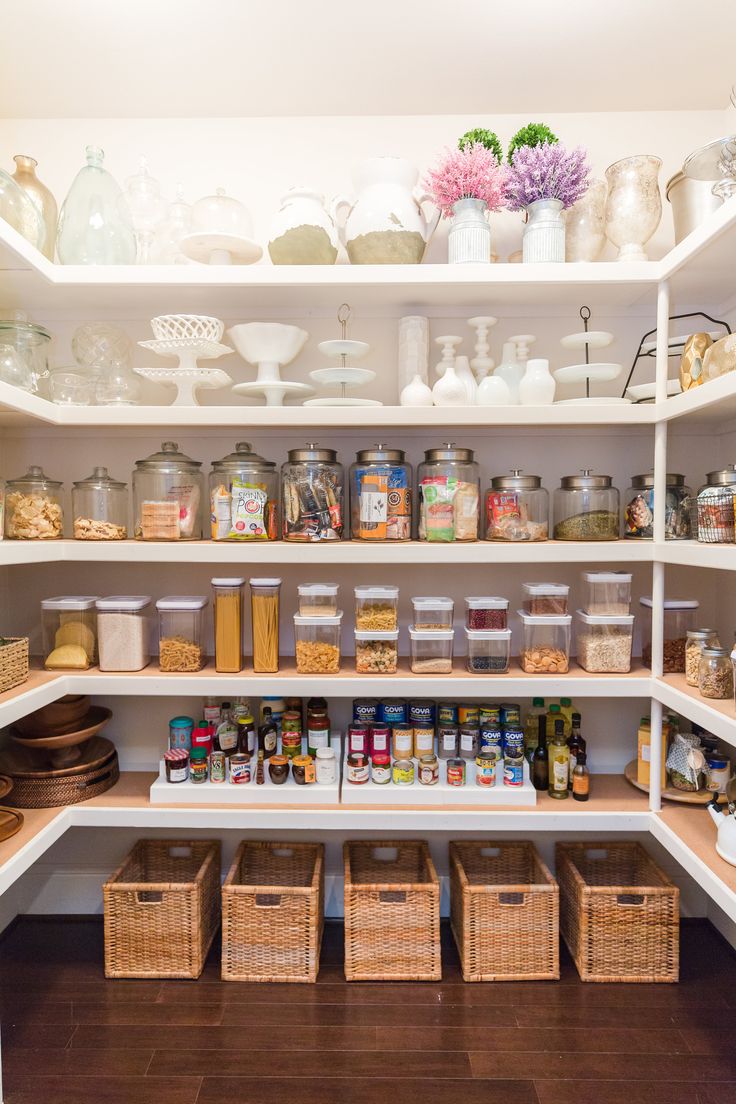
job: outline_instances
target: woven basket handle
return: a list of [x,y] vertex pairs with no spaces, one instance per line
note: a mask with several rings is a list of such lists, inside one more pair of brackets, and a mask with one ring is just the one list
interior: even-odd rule
[[633,894],[618,894],[616,898],[617,905],[622,906],[628,906],[639,907],[643,906],[645,902],[645,898],[643,895]]
[[163,900],[163,892],[149,890],[147,891],[138,891],[135,893],[136,903],[142,906],[157,906],[162,904]]
[[279,848],[272,848],[271,853],[275,856],[281,858],[288,858],[293,857],[294,852],[292,848],[284,847]]
[[524,905],[526,896],[524,893],[518,892],[501,892],[498,896],[498,905],[516,907]]
[[595,860],[606,859],[609,853],[607,849],[603,847],[596,848],[588,848],[585,852],[585,857],[590,860]]
[[482,857],[496,858],[500,855],[501,851],[500,847],[483,847],[480,852]]
[[170,858],[190,858],[192,855],[192,850],[191,846],[183,845],[174,845],[168,849]]
[[255,904],[257,908],[277,908],[281,906],[282,900],[282,895],[274,894],[256,893],[255,896]]
[[405,904],[407,899],[407,893],[404,891],[379,891],[378,899],[381,904]]

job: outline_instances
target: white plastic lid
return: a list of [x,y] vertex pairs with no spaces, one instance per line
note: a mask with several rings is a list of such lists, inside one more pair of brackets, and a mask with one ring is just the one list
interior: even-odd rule
[[295,626],[315,625],[320,627],[328,625],[340,625],[343,615],[343,611],[339,611],[335,614],[329,616],[293,614]]
[[71,611],[80,611],[92,609],[98,600],[97,596],[59,596],[42,600],[41,605],[42,610]]
[[98,611],[111,612],[117,611],[122,612],[139,612],[145,608],[150,604],[151,600],[150,596],[111,596],[96,600],[96,607]]
[[361,585],[354,588],[354,593],[356,598],[361,600],[370,599],[398,599],[399,589],[397,586],[383,586]]
[[336,596],[339,589],[339,584],[302,584],[298,585],[298,595],[301,596],[323,597]]
[[[678,610],[699,609],[699,601],[695,600],[690,600],[672,599],[664,601],[663,606],[664,610]],[[652,597],[642,597],[639,604],[648,608],[652,608]]]
[[509,640],[511,636],[511,629],[491,630],[471,630],[466,627],[465,631],[467,639],[478,640]]
[[282,582],[282,578],[251,578],[249,580],[250,586],[255,588],[262,587],[275,587],[280,586]]
[[415,610],[437,609],[450,610],[454,610],[454,600],[448,597],[439,597],[421,596],[412,598],[412,604]]
[[167,596],[156,601],[156,608],[160,611],[194,611],[203,609],[208,603],[208,598],[203,596]]
[[362,630],[354,629],[355,641],[388,640],[397,641],[399,634],[399,630]]
[[454,639],[454,629],[444,630],[430,630],[418,628],[410,625],[409,632],[412,639],[419,639],[429,641],[450,641]]
[[582,610],[577,610],[577,615],[584,624],[591,625],[619,625],[631,627],[634,621],[634,615],[591,615]]
[[568,596],[570,587],[566,584],[550,583],[523,583],[522,585],[525,593],[531,596]]
[[618,572],[603,572],[594,571],[583,573],[583,581],[594,584],[598,583],[602,584],[621,583],[631,583],[632,577],[632,573]]
[[214,578],[210,581],[213,587],[233,588],[243,586],[246,580],[240,576],[235,578]]
[[467,609],[508,609],[509,603],[507,599],[499,597],[466,597],[465,601]]
[[533,615],[521,610],[516,610],[525,625],[531,625],[548,626],[552,625],[567,626],[571,626],[572,618],[571,614],[545,615]]
[[327,747],[323,746],[316,749],[316,758],[325,759],[331,758],[335,758],[335,749],[332,747]]

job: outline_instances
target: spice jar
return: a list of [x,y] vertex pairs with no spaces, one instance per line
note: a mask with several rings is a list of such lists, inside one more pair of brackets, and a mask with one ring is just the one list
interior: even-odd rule
[[85,479],[73,482],[72,496],[73,536],[79,540],[122,540],[127,537],[128,507],[127,484],[115,480],[110,476],[106,467],[95,467],[91,475]]
[[453,442],[448,442],[444,447],[425,450],[425,460],[418,466],[419,524],[419,540],[438,542],[473,541],[478,540],[480,489],[479,468],[470,449],[455,447]]
[[190,781],[194,784],[202,784],[208,782],[208,759],[207,752],[204,748],[196,747],[190,751]]
[[[631,539],[651,539],[653,535],[654,507],[654,474],[648,473],[633,476],[631,486],[626,494],[624,510],[624,537]],[[685,476],[675,473],[666,473],[665,519],[665,539],[672,540],[690,539],[691,535],[690,513],[692,492],[685,484]]]
[[278,578],[251,578],[249,582],[251,590],[251,619],[253,670],[257,673],[274,673],[278,671],[279,663],[279,599],[282,580]]
[[175,442],[163,442],[161,450],[137,462],[132,476],[136,539],[158,541],[203,539],[202,506],[204,496],[204,479],[201,469],[201,463],[193,460],[181,452]]
[[150,661],[149,635],[150,631],[149,619],[146,614],[152,600],[147,596],[115,596],[96,600],[99,667],[101,671],[129,672],[143,670]]
[[159,664],[161,672],[194,673],[203,668],[206,662],[203,632],[203,611],[207,604],[207,598],[202,596],[167,596],[157,601],[156,606],[159,613]]
[[282,494],[282,532],[285,540],[307,542],[342,539],[343,531],[344,505],[344,478],[342,465],[338,463],[336,450],[318,447],[315,443],[307,443],[305,448],[290,450],[281,470]]
[[63,511],[61,501],[62,482],[48,478],[41,467],[31,466],[23,477],[6,482],[4,536],[9,539],[41,540],[60,539],[63,535]]
[[97,646],[96,598],[91,596],[61,596],[45,599],[41,603],[44,664],[47,669],[86,669],[97,661]]
[[[699,604],[697,600],[670,599],[663,602],[663,673],[685,673],[685,664],[687,633],[693,627]],[[644,665],[651,668],[652,662],[652,597],[642,597],[639,602],[644,611],[644,622],[642,628],[642,658]]]
[[725,468],[707,473],[707,482],[698,491],[693,520],[693,534],[701,543],[733,543],[736,539],[734,525],[734,514],[736,498],[736,466],[730,465]]
[[287,781],[289,772],[289,760],[285,755],[277,754],[270,757],[268,761],[268,769],[270,781],[275,785],[279,785],[283,784]]
[[716,629],[707,628],[687,629],[685,652],[685,673],[686,683],[691,686],[698,686],[701,651],[703,647],[721,647]]
[[215,668],[218,673],[237,673],[242,670],[243,664],[242,632],[243,622],[243,593],[245,580],[241,578],[212,578],[213,595],[215,642]]
[[493,477],[490,488],[486,493],[485,502],[486,540],[521,542],[542,541],[549,539],[549,494],[542,486],[541,477],[534,475],[525,475],[521,469],[512,469],[511,474]]
[[706,646],[701,649],[698,688],[702,697],[713,699],[729,699],[733,697],[734,691],[734,684],[733,673],[729,650],[718,647]]
[[321,616],[313,617],[306,617],[296,614],[294,618],[295,651],[297,672],[301,674],[339,673],[341,653],[340,642],[342,610],[336,616],[328,617]]
[[254,453],[249,442],[237,442],[234,451],[213,464],[209,479],[209,496],[212,540],[219,541],[278,540],[278,495],[279,479],[276,464]]
[[402,450],[385,448],[381,443],[373,448],[359,451],[355,462],[350,469],[351,536],[353,540],[374,541],[407,541],[411,539],[412,503],[412,471]]
[[593,475],[590,469],[583,469],[581,474],[562,477],[560,486],[554,493],[554,538],[558,540],[605,541],[619,539],[619,519],[620,515],[619,492],[612,484],[612,477],[605,475]]

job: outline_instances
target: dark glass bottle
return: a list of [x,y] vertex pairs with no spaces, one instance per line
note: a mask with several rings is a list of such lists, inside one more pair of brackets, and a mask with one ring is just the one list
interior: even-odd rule
[[258,728],[258,745],[259,759],[262,753],[263,759],[268,759],[277,752],[278,729],[276,724],[272,718],[272,711],[270,707],[264,707],[263,712],[263,721]]
[[253,716],[249,714],[244,716],[239,717],[237,725],[238,731],[238,752],[242,754],[248,754],[252,756],[256,754],[256,741],[255,724]]
[[587,754],[583,751],[578,752],[576,767],[573,772],[572,785],[572,795],[574,800],[581,801],[588,801],[590,794],[590,775],[587,765]]
[[574,769],[576,764],[578,755],[586,752],[587,748],[586,742],[582,736],[581,731],[581,715],[578,713],[572,713],[572,730],[568,742],[569,753],[570,757],[569,762],[569,776],[568,789],[572,790],[572,782]]
[[531,777],[534,788],[539,791],[546,791],[549,785],[548,766],[549,759],[547,746],[546,729],[546,715],[542,714],[538,719],[538,742],[533,754],[531,768]]

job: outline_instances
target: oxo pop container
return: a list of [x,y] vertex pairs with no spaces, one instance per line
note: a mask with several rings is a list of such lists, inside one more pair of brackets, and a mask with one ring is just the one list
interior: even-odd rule
[[520,653],[520,663],[523,671],[532,674],[556,674],[567,673],[569,666],[570,642],[572,617],[567,614],[553,615],[549,614],[535,615],[519,610],[522,626],[522,645]]
[[[663,673],[686,673],[686,647],[688,630],[695,629],[695,621],[699,605],[697,600],[670,599],[664,601],[663,620]],[[642,628],[642,656],[645,666],[652,667],[652,597],[641,597],[640,603],[644,613],[644,622]]]
[[411,669],[413,673],[428,674],[448,674],[452,672],[452,658],[453,652],[454,630],[425,630],[412,625],[409,629],[411,641]]
[[411,598],[414,614],[414,629],[428,631],[435,631],[452,630],[453,626],[454,606],[454,600],[448,597],[433,597],[424,596]]
[[399,630],[356,630],[354,634],[355,638],[355,670],[359,673],[395,674],[398,666],[398,646]]
[[194,673],[203,668],[206,660],[203,628],[204,610],[209,602],[205,596],[167,596],[156,601],[159,618],[159,664],[162,672]]
[[398,608],[399,588],[395,586],[357,586],[354,591],[355,597],[355,625],[358,630],[370,630],[392,631],[398,628]]
[[97,661],[97,633],[96,596],[61,596],[45,599],[41,602],[43,645],[45,666],[49,669],[86,669]]
[[533,616],[546,615],[566,615],[568,611],[569,586],[565,584],[549,583],[524,583],[522,587],[523,591],[523,608],[524,612]]
[[300,584],[297,589],[298,593],[299,614],[303,616],[336,616],[338,609],[337,605],[339,584]]
[[466,627],[471,630],[503,630],[507,628],[507,614],[509,603],[507,599],[498,597],[465,597],[466,611]]
[[583,579],[585,586],[585,602],[583,608],[585,613],[595,616],[627,616],[630,611],[632,574],[621,572],[593,572],[583,572]]
[[149,596],[114,596],[96,600],[99,659],[99,670],[114,672],[143,670],[150,661],[149,635],[150,631],[149,618],[147,614],[151,601]]
[[473,630],[466,628],[467,652],[466,668],[470,673],[486,674],[507,672],[509,668],[511,637],[511,629],[495,630]]
[[341,651],[341,627],[343,612],[339,611],[335,616],[305,616],[298,614],[294,615],[294,624],[296,667],[298,674],[325,674],[338,673],[340,669]]
[[633,639],[634,615],[611,616],[593,615],[578,609],[577,640],[577,662],[584,670],[591,673],[626,673],[630,671]]

